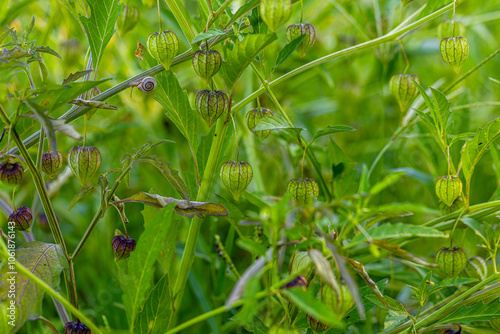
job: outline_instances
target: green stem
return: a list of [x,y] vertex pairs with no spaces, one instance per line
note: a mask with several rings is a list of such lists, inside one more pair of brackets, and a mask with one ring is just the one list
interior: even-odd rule
[[210,27],[215,21],[222,13],[231,3],[234,0],[226,0],[216,12],[209,15],[211,15],[209,20],[207,23],[206,28],[210,28]]
[[[92,331],[92,333],[99,334],[104,334],[86,315],[81,312],[67,300],[64,298],[43,280],[34,274],[18,261],[16,261],[15,264],[16,268],[19,272],[21,274],[37,285],[41,289],[48,293],[51,296],[58,301],[70,311],[74,314],[89,327]],[[7,247],[3,239],[1,238],[0,244],[2,249],[1,256],[5,262],[9,258]]]
[[[179,272],[174,289],[173,311],[170,317],[169,328],[172,328],[175,324],[177,316],[181,303],[189,273],[194,261],[195,249],[202,221],[204,220],[198,217],[194,217],[190,226],[184,250],[179,268]],[[221,117],[216,125],[215,138],[213,139],[208,159],[204,172],[196,201],[205,202],[209,196],[216,169],[229,122],[225,122],[225,117]]]
[[188,22],[177,4],[176,0],[165,0],[165,1],[172,12],[176,20],[180,26],[188,42],[191,46],[193,50],[199,50],[199,47],[197,43],[192,43],[193,39],[194,39],[195,35]]

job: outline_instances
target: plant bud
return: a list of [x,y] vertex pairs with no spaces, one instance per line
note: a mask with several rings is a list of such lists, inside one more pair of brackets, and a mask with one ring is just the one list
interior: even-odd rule
[[281,289],[288,289],[296,287],[302,287],[303,291],[307,290],[308,283],[306,278],[303,276],[297,276],[296,278],[284,285],[283,285]]
[[116,235],[113,239],[112,244],[113,251],[115,256],[115,261],[118,261],[129,257],[131,252],[135,250],[136,244],[135,240],[133,239],[129,236],[120,235]]
[[465,269],[464,269],[467,276],[469,277],[479,279],[477,280],[482,281],[486,279],[488,272],[487,264],[486,263],[484,259],[478,256],[475,256],[468,260]]
[[255,128],[260,120],[268,116],[272,116],[274,115],[272,111],[268,109],[264,108],[256,108],[252,109],[247,113],[246,118],[247,127],[262,141],[267,138],[270,134],[272,130],[262,130],[254,131]]
[[228,111],[229,105],[229,100],[227,96],[224,92],[219,90],[215,90],[212,92],[209,90],[201,90],[197,95],[195,101],[195,106],[197,110],[201,115],[210,128],[222,114]]
[[85,147],[75,146],[70,149],[68,156],[68,163],[70,168],[75,175],[79,180],[82,186],[86,186],[91,178],[92,178],[99,168],[101,163],[101,155],[99,151],[96,147]]
[[451,37],[442,39],[440,45],[440,52],[443,59],[446,63],[452,66],[454,70],[458,73],[462,65],[466,60],[468,56],[469,52],[469,43],[465,37],[457,36],[459,37]]
[[165,30],[164,32],[160,33],[155,32],[148,37],[147,43],[147,47],[152,57],[154,58],[162,64],[166,70],[169,70],[171,64],[178,51],[179,46],[179,42],[177,36],[173,32],[169,30]]
[[57,151],[55,152],[43,153],[42,158],[41,168],[43,172],[49,176],[51,178],[53,178],[58,170],[62,167],[63,161],[63,157],[61,153],[62,152]]
[[261,17],[266,24],[272,31],[276,31],[279,27],[286,23],[290,17],[292,12],[292,5],[291,0],[261,0],[260,11]]
[[420,83],[418,76],[414,75],[404,74],[397,74],[392,76],[390,80],[389,85],[391,91],[395,97],[399,105],[402,112],[406,110],[408,106],[418,94],[418,89],[412,79],[419,83]]
[[495,331],[500,332],[500,318],[493,318],[495,319],[491,319],[489,322],[491,326]]
[[218,51],[214,50],[204,51],[206,50],[199,50],[194,53],[192,60],[193,67],[195,71],[199,76],[203,78],[208,82],[220,69],[222,62],[222,56]]
[[298,45],[296,49],[302,59],[304,57],[307,51],[314,43],[316,39],[316,32],[314,26],[311,24],[302,23],[298,24],[293,24],[288,26],[286,32],[286,36],[288,44],[295,39],[303,35],[306,35],[299,45]]
[[293,179],[288,183],[287,190],[288,194],[301,205],[311,205],[318,196],[319,194],[319,187],[317,183],[313,178],[307,178],[303,180],[299,179]]
[[[51,232],[49,223],[47,217],[45,213],[40,213],[36,221],[38,226],[42,232],[47,233],[47,234]],[[60,219],[58,215],[56,215],[56,220],[59,224],[60,223]]]
[[140,18],[140,12],[138,8],[134,6],[124,5],[124,8],[122,12],[117,21],[117,26],[121,34],[123,35],[134,28],[138,22]]
[[0,164],[0,179],[1,181],[12,185],[16,185],[19,183],[23,176],[24,170],[20,162],[13,162],[7,161]]
[[446,277],[455,277],[459,275],[464,269],[467,263],[467,257],[465,253],[461,248],[455,247],[451,249],[444,247],[437,252],[436,258],[436,262],[439,266],[441,270]]
[[322,332],[328,329],[331,326],[327,323],[324,323],[317,319],[313,317],[309,314],[306,314],[306,318],[307,322],[312,330],[315,332]]
[[298,272],[302,270],[306,267],[312,262],[307,251],[302,251],[300,252],[296,251],[293,256],[290,262],[290,273],[294,273]]
[[339,296],[333,288],[328,285],[324,285],[321,294],[322,301],[329,306],[331,310],[342,318],[350,310],[354,303],[351,293],[346,285],[341,285],[340,288],[341,295]]
[[24,231],[29,232],[33,218],[31,210],[28,206],[23,206],[16,209],[13,213],[9,215],[8,221],[11,222],[15,222],[15,228],[20,231]]
[[438,29],[438,37],[440,41],[448,36],[464,36],[466,32],[465,26],[462,22],[458,21],[455,22],[455,31],[453,28],[453,22],[448,20],[440,23],[439,22]]
[[456,176],[446,177],[448,176],[441,176],[437,181],[435,187],[435,191],[437,196],[443,203],[449,207],[451,207],[453,203],[460,195],[462,191],[462,183],[460,179]]
[[253,175],[253,170],[251,166],[248,162],[241,161],[237,163],[233,161],[228,161],[222,165],[220,173],[222,181],[224,185],[232,194],[234,198],[238,201],[240,196],[241,192],[246,189],[252,179]]
[[91,330],[85,325],[78,320],[77,321],[71,322],[66,323],[64,329],[64,334],[91,334]]

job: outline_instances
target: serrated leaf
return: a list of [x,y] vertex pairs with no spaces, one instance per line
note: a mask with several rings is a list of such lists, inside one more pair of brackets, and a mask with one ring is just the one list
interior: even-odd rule
[[[377,226],[368,229],[367,232],[371,238],[380,240],[384,239],[399,238],[404,237],[406,238],[415,237],[446,238],[448,235],[438,230],[428,227],[424,226],[399,223],[395,224],[388,223]],[[355,244],[366,240],[365,234],[360,234],[351,241],[351,244]]]
[[291,289],[287,289],[282,291],[282,295],[283,294],[301,310],[322,322],[327,323],[337,328],[344,328],[343,324],[340,318],[327,306],[313,296],[311,290],[304,291],[300,288],[293,288]]
[[190,200],[190,198],[187,187],[183,179],[180,177],[179,172],[171,167],[171,163],[165,163],[156,159],[152,157],[144,157],[139,161],[149,163],[155,167],[167,180],[182,198],[188,201]]
[[336,133],[352,131],[356,131],[356,129],[349,126],[342,125],[338,125],[332,126],[334,125],[330,125],[325,128],[316,132],[314,136],[313,141],[317,140],[316,139],[329,134]]
[[33,49],[33,51],[42,53],[46,53],[54,56],[57,57],[62,60],[62,57],[54,50],[48,46],[35,46]]
[[137,317],[137,321],[134,327],[134,332],[139,333],[144,333],[155,334],[164,333],[168,325],[171,312],[171,305],[170,307],[171,300],[169,284],[169,275],[167,272],[155,286],[149,295]]
[[305,129],[302,128],[290,126],[287,122],[282,116],[278,115],[273,115],[275,116],[268,116],[260,120],[257,124],[254,130],[255,131],[267,130],[286,129],[290,130],[298,134]]
[[500,299],[497,299],[487,304],[482,303],[484,302],[479,302],[469,307],[464,305],[457,310],[447,316],[443,318],[439,319],[438,323],[450,323],[454,322],[462,324],[469,324],[476,321],[488,321],[494,318],[500,318]]
[[97,71],[100,62],[105,49],[111,38],[114,32],[114,27],[117,19],[120,14],[122,7],[118,0],[86,0],[91,12],[90,17],[80,16],[80,20],[86,31],[92,55],[93,70]]
[[12,27],[8,29],[0,34],[0,45],[6,37],[10,35],[9,34],[14,30],[14,27]]
[[[61,271],[68,266],[67,261],[60,246],[56,244],[50,244],[37,241],[31,241],[19,247],[16,251],[16,260],[53,288],[59,290],[60,278]],[[21,328],[26,320],[35,320],[41,313],[41,307],[44,291],[36,286],[36,284],[21,274],[17,274],[15,279],[16,293],[15,306],[16,304],[16,329]],[[12,274],[8,265],[4,265],[0,271],[0,296],[1,300],[6,300],[10,285],[8,279]]]
[[195,37],[191,43],[192,44],[197,43],[197,42],[212,38],[219,36],[225,35],[226,33],[225,31],[220,29],[215,28],[211,28],[204,32],[200,33],[196,36]]
[[142,213],[144,220],[145,229],[142,233],[137,243],[135,250],[131,253],[129,258],[121,261],[117,262],[119,274],[118,279],[122,288],[123,293],[123,300],[130,327],[133,327],[136,321],[140,307],[146,299],[147,293],[149,291],[152,279],[155,269],[155,263],[162,249],[168,230],[170,224],[172,224],[173,207],[170,206],[163,210],[157,211],[151,208],[145,207]]
[[275,64],[273,71],[280,65],[289,58],[290,54],[291,56],[298,46],[306,36],[306,34],[302,35],[301,35],[287,44],[279,51]]
[[463,173],[466,180],[469,183],[476,165],[488,148],[500,135],[500,117],[495,120],[490,122],[483,128],[479,128],[472,140],[466,140],[466,141],[461,153],[461,158]]
[[91,73],[93,71],[91,70],[84,70],[82,71],[78,71],[74,73],[70,73],[70,74],[67,78],[63,80],[62,85],[65,85],[69,83],[73,82],[86,75]]
[[227,58],[223,65],[225,82],[229,91],[231,91],[239,78],[248,65],[252,62],[259,52],[271,43],[277,39],[277,35],[273,33],[268,35],[262,34],[257,34],[247,35],[243,41],[237,43],[234,49],[227,54]]
[[156,91],[157,95],[155,99],[167,110],[167,117],[174,122],[176,126],[188,142],[195,162],[194,152],[196,152],[198,145],[198,120],[196,111],[191,108],[187,93],[183,90],[178,81],[176,76],[170,71],[165,71],[156,76],[158,84]]

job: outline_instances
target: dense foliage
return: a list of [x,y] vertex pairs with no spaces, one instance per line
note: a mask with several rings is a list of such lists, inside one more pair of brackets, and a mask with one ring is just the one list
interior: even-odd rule
[[408,0],[247,0],[22,0],[0,2],[0,116],[2,123],[0,174],[1,241],[0,246],[0,333],[318,333],[498,333],[500,329],[500,275],[497,262],[500,239],[500,154],[499,150],[500,60],[500,3],[496,1]]

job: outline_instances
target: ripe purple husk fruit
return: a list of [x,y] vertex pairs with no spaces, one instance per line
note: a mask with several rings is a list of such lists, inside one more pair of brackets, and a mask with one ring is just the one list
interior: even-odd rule
[[8,221],[11,222],[15,222],[15,228],[20,231],[25,231],[29,233],[33,218],[31,210],[28,206],[22,206],[18,208],[17,208],[13,213],[9,215]]
[[58,151],[54,152],[42,153],[42,162],[41,167],[42,171],[46,174],[51,178],[55,177],[56,172],[61,169],[63,162],[63,157],[61,152]]
[[136,244],[135,240],[133,239],[129,236],[120,235],[116,235],[113,239],[112,244],[113,251],[115,256],[115,261],[118,261],[129,257],[131,252],[135,250]]
[[77,320],[78,321],[70,322],[66,323],[64,329],[64,334],[91,334],[91,330],[84,324]]
[[13,185],[17,185],[21,180],[23,176],[24,170],[20,162],[12,162],[9,160],[0,164],[0,180],[5,183]]

